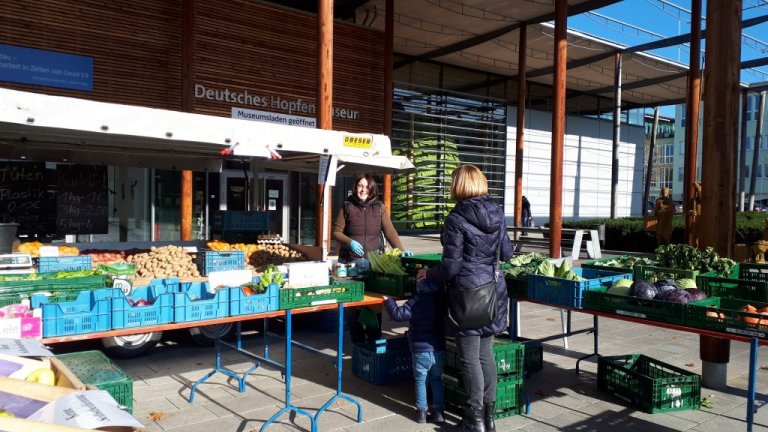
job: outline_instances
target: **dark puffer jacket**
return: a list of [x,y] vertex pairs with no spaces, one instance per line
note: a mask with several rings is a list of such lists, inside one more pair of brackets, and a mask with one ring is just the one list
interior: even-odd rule
[[[486,195],[459,201],[446,219],[441,238],[443,249],[443,256],[439,266],[429,269],[426,277],[431,281],[446,284],[448,289],[463,290],[473,288],[492,281],[496,267],[496,250],[501,240],[500,259],[507,261],[514,251],[508,236],[502,208]],[[503,275],[499,275],[497,290],[497,315],[493,324],[482,328],[458,331],[452,328],[460,336],[478,335],[485,336],[501,333],[507,328],[508,298],[506,286]]]
[[445,318],[446,306],[441,285],[435,284],[436,293],[424,293],[416,294],[399,307],[392,298],[387,298],[384,305],[388,313],[393,320],[398,322],[409,321],[409,336],[411,347],[413,352],[445,351]]

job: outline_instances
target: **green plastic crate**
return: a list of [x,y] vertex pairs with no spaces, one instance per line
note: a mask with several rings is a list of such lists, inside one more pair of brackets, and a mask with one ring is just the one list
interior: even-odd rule
[[[105,287],[105,281],[103,276],[99,275],[68,278],[55,278],[56,273],[38,273],[40,279],[12,281],[0,281],[0,289],[3,293],[20,292],[32,294],[33,292],[42,291],[52,292],[59,291],[73,291],[92,289],[96,289]],[[3,275],[6,276],[22,276],[20,275]]]
[[712,297],[705,300],[690,304],[686,309],[686,325],[692,327],[765,339],[768,338],[768,316],[757,313],[742,312],[741,308],[749,304],[758,310],[768,307],[768,303],[758,302],[746,300]]
[[106,391],[122,406],[132,414],[132,406],[133,384],[131,377],[126,374],[106,356],[103,352],[94,350],[57,355],[56,357],[66,365],[83,384],[90,385]]
[[[523,372],[525,355],[525,347],[522,343],[505,338],[495,337],[493,345],[493,352],[497,370],[499,376],[521,377]],[[453,338],[446,338],[446,368],[456,370],[460,370],[461,366],[457,347]]]
[[374,272],[372,271],[367,273],[367,278],[365,287],[366,291],[374,292],[397,297],[408,297],[413,295],[416,291],[416,275],[411,273],[404,275],[397,275]]
[[431,254],[420,254],[414,255],[410,257],[401,257],[401,264],[407,269],[416,269],[429,268],[438,265],[442,259],[442,253],[433,253]]
[[279,291],[279,309],[281,310],[347,302],[361,301],[364,297],[364,290],[365,286],[363,282],[355,281],[341,281],[337,280],[333,285],[303,288],[281,288]]
[[671,268],[651,266],[641,266],[639,265],[634,267],[633,271],[634,275],[634,280],[642,280],[654,282],[661,279],[681,279],[686,278],[695,280],[700,272],[697,270],[683,270]]
[[[679,325],[684,325],[686,317],[686,304],[672,302],[660,300],[644,299],[623,295],[611,294],[606,292],[606,288],[601,287],[586,292],[584,300],[584,308],[593,310],[606,312],[619,315]],[[694,304],[699,302],[693,302],[689,304]]]
[[610,392],[648,413],[658,413],[694,409],[699,409],[701,404],[701,377],[694,373],[659,361],[643,355],[633,354],[621,356],[603,356],[598,358],[598,388],[604,391]]
[[527,378],[532,373],[537,372],[543,369],[543,346],[542,341],[519,337],[516,340],[524,345],[524,373]]
[[739,279],[754,281],[764,282],[768,282],[768,264],[746,263],[740,263],[733,267],[738,269]]
[[[499,418],[506,417],[523,413],[525,406],[525,399],[523,389],[523,380],[520,378],[514,378],[500,377],[497,383],[495,412],[494,418]],[[463,382],[457,375],[446,373],[443,377],[446,407],[450,410],[462,415],[467,398]]]
[[750,271],[748,267],[745,272],[744,264],[737,264],[726,277],[715,272],[709,272],[701,274],[697,277],[697,287],[711,297],[716,297],[749,300],[768,302],[768,281],[758,267],[753,267],[754,271]]

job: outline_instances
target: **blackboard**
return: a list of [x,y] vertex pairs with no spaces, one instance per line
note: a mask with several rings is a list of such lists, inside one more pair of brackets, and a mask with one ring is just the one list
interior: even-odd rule
[[40,235],[51,234],[55,227],[51,226],[49,217],[50,209],[48,197],[44,163],[32,162],[2,162],[0,166],[0,223],[14,222],[19,224],[17,235]]
[[56,218],[57,234],[108,234],[108,215],[107,170],[105,166],[71,165],[58,165],[57,170]]

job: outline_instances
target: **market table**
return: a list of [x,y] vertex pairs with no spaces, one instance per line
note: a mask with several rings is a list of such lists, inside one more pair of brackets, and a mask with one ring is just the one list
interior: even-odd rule
[[[196,382],[191,389],[189,401],[193,401],[197,386],[218,372],[237,379],[240,393],[245,391],[245,381],[248,375],[264,362],[284,372],[285,380],[285,406],[265,422],[260,431],[265,429],[284,413],[292,411],[310,418],[312,432],[316,432],[318,417],[330,407],[338,399],[344,399],[358,406],[357,423],[362,422],[362,407],[360,403],[342,392],[342,370],[344,329],[344,311],[346,307],[353,307],[380,304],[384,301],[380,295],[367,293],[361,301],[342,303],[319,304],[315,306],[245,315],[232,316],[214,319],[140,327],[42,339],[42,343],[59,343],[79,340],[96,339],[113,336],[119,336],[158,331],[162,331],[229,323],[235,323],[237,328],[237,339],[234,345],[217,339],[215,363],[214,369]],[[292,351],[294,345],[311,351],[320,352],[315,349],[294,341],[292,337],[292,315],[334,309],[338,309],[338,331],[336,361],[337,377],[336,393],[313,415],[291,403]],[[243,321],[264,318],[264,355],[260,356],[242,349],[241,338],[241,325]],[[269,358],[269,346],[266,339],[268,335],[268,318],[285,317],[285,365],[281,364]],[[221,352],[224,347],[232,349],[247,357],[257,361],[251,368],[241,375],[234,372],[221,365]]]
[[[577,359],[575,372],[579,375],[579,363],[588,358],[600,355],[598,351],[599,337],[598,317],[609,318],[680,331],[750,343],[749,370],[747,397],[747,412],[746,416],[747,426],[747,432],[751,432],[754,418],[754,412],[758,408],[755,403],[756,386],[757,356],[759,345],[768,345],[768,340],[733,333],[721,332],[655,321],[634,317],[581,308],[565,307],[561,305],[554,305],[525,298],[510,298],[510,315],[516,319],[510,319],[509,333],[512,338],[516,336],[520,327],[519,318],[519,302],[524,301],[560,309],[566,309],[568,313],[567,331],[562,335],[555,335],[537,340],[545,341],[581,333],[589,332],[593,333],[594,343],[593,352]],[[576,331],[571,331],[571,311],[593,315],[593,327]]]

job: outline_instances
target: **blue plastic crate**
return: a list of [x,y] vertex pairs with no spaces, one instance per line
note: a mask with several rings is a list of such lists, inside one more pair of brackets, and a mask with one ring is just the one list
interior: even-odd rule
[[269,219],[269,212],[263,211],[227,211],[222,213],[222,231],[236,231],[259,232],[270,230]]
[[40,257],[38,263],[38,272],[41,273],[68,271],[92,270],[92,260],[90,255],[81,255],[79,256],[44,257]]
[[279,286],[276,284],[270,284],[265,293],[261,294],[246,295],[240,287],[235,287],[229,288],[229,315],[234,316],[275,311],[279,309]]
[[376,342],[367,342],[354,345],[352,354],[353,374],[362,379],[377,385],[382,385],[405,380],[413,378],[412,361],[409,343],[406,337],[387,339],[385,353],[376,353]]
[[[133,289],[130,296],[124,296],[121,291],[121,296],[111,298],[112,316],[112,329],[131,328],[169,323],[173,321],[173,313],[174,293],[167,291],[167,287],[148,286],[146,287],[137,287]],[[133,306],[129,300],[137,301],[145,300],[151,304],[143,306]]]
[[209,286],[208,282],[194,282],[182,284],[181,292],[174,293],[173,312],[173,321],[177,323],[209,319],[220,318],[229,316],[229,289],[220,289],[213,293],[208,291]]
[[111,330],[111,307],[110,298],[118,295],[122,296],[122,292],[118,289],[107,288],[97,290],[80,292],[75,300],[48,304],[46,295],[35,294],[35,300],[42,310],[43,337],[55,337]]
[[621,279],[633,279],[633,275],[629,273],[620,273],[590,269],[572,269],[576,274],[588,280],[582,281],[577,281],[538,275],[529,275],[528,297],[533,300],[548,304],[567,307],[580,308],[586,291],[599,287],[610,287],[614,281]]
[[[176,277],[169,278],[153,279],[145,286],[154,288],[158,294],[165,293],[177,293],[182,291],[182,287],[180,279]],[[133,290],[134,290],[140,287],[134,287]]]
[[198,267],[202,275],[207,275],[212,272],[216,271],[237,270],[245,269],[245,255],[243,251],[209,251],[208,250],[200,252],[198,259]]

